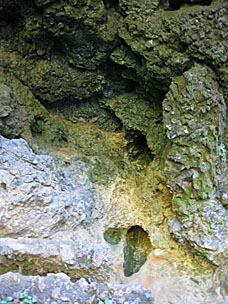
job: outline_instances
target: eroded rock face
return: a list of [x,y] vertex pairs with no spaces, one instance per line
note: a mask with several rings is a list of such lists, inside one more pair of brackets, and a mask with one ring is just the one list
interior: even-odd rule
[[90,245],[88,243],[75,241],[54,241],[46,239],[30,238],[17,238],[19,239],[2,238],[0,241],[0,245],[1,273],[10,271],[14,271],[26,275],[45,275],[48,273],[54,273],[63,272],[69,275],[73,280],[77,280],[82,277],[91,281],[101,282],[108,281],[110,276],[110,269],[111,261],[106,249],[98,246]]
[[[80,226],[86,229],[95,223],[97,231],[127,231],[130,227],[138,225],[147,231],[153,248],[162,248],[167,252],[178,245],[169,238],[168,225],[176,240],[200,253],[216,264],[226,258],[227,238],[227,206],[226,155],[227,135],[225,130],[227,91],[227,1],[175,0],[150,0],[61,1],[49,0],[19,1],[11,0],[0,3],[0,68],[0,134],[9,138],[25,138],[33,148],[44,148],[57,154],[67,154],[66,159],[58,158],[58,170],[50,156],[34,155],[23,140],[11,141],[2,138],[0,171],[1,185],[0,199],[4,202],[1,207],[0,237],[32,237],[71,238]],[[100,202],[94,187],[88,180],[88,175],[98,188],[103,186],[104,202]],[[119,236],[111,233],[108,238],[117,243],[109,246],[120,246]]]
[[168,154],[166,163],[165,170],[170,188],[174,191],[173,206],[178,215],[178,220],[171,219],[169,223],[172,232],[181,242],[188,241],[197,250],[205,255],[215,263],[219,263],[221,255],[226,255],[228,234],[226,225],[228,218],[227,212],[220,201],[221,193],[220,191],[226,183],[226,178],[227,170],[225,157],[221,152],[226,115],[226,107],[223,96],[219,91],[218,83],[215,80],[215,76],[211,70],[205,67],[196,65],[182,76],[173,80],[170,89],[163,102],[164,114],[164,124],[167,131],[167,135],[173,144]]
[[90,283],[90,285],[85,279],[81,279],[73,284],[67,275],[62,273],[56,274],[49,274],[45,277],[35,276],[24,276],[12,273],[9,273],[4,275],[0,276],[0,289],[1,299],[5,299],[8,296],[13,296],[15,300],[19,298],[21,291],[27,291],[32,298],[37,299],[37,303],[54,303],[61,301],[71,304],[76,303],[80,304],[91,303],[97,303],[99,298],[103,302],[106,298],[112,301],[112,303],[116,304],[129,302],[130,303],[135,303],[154,304],[154,299],[152,293],[147,290],[143,289],[136,285],[128,286],[130,285],[122,285]]
[[21,236],[34,237],[49,237],[60,231],[72,231],[80,225],[91,223],[98,215],[95,205],[96,192],[91,182],[89,182],[85,167],[80,161],[66,168],[65,175],[63,171],[57,171],[53,158],[51,156],[34,154],[24,139],[20,139],[10,140],[0,136],[0,180],[1,190],[0,194],[1,206],[1,229],[0,233],[1,237],[17,237]]
[[[180,75],[187,70],[193,65],[195,59],[203,61],[214,67],[218,71],[218,77],[221,85],[226,84],[227,74],[227,67],[223,66],[227,59],[227,51],[226,38],[227,34],[224,30],[224,22],[227,22],[225,14],[228,5],[223,1],[216,1],[210,6],[195,6],[188,8],[182,8],[176,11],[156,10],[152,13],[147,7],[146,2],[140,5],[136,8],[136,12],[132,11],[128,14],[122,23],[119,30],[119,34],[131,49],[133,53],[129,52],[126,48],[119,50],[115,50],[111,58],[120,64],[128,66],[131,58],[135,53],[141,55],[141,64],[131,64],[131,68],[135,70],[138,77],[146,83],[145,90],[154,89],[150,92],[157,100],[159,97],[158,91],[163,92],[167,90],[171,80],[175,76]],[[226,91],[226,85],[222,88]]]
[[0,102],[1,106],[0,123],[0,127],[1,135],[10,138],[16,138],[23,137],[32,144],[34,138],[41,138],[43,140],[53,144],[55,142],[61,145],[61,143],[67,142],[68,138],[68,132],[62,122],[57,125],[55,121],[51,118],[49,113],[45,107],[40,103],[28,87],[24,85],[11,73],[4,73],[2,69],[0,71]]

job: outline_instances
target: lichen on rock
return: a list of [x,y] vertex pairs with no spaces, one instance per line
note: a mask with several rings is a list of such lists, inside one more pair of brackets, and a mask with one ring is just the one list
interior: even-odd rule
[[[21,271],[27,275],[51,271],[63,271],[76,280],[83,276],[92,282],[97,275],[99,282],[111,280],[132,282],[146,274],[142,281],[156,293],[156,303],[214,303],[219,301],[215,289],[213,296],[208,294],[209,284],[201,285],[191,272],[201,266],[208,280],[215,267],[196,255],[201,255],[216,265],[220,263],[218,275],[224,281],[226,276],[227,242],[228,237],[227,222],[228,191],[226,149],[228,141],[226,127],[227,79],[227,0],[60,0],[46,0],[20,1],[10,0],[0,2],[0,132],[1,136],[0,175],[0,233],[3,251],[2,255],[6,268],[1,264],[2,272],[10,270]],[[83,285],[90,294],[82,293],[73,299],[80,303],[105,301],[106,286],[67,282],[78,290]],[[116,302],[146,303],[154,299],[148,294],[148,300],[143,291],[138,293],[129,288],[126,296],[117,296]],[[50,254],[49,245],[55,253],[63,247],[66,252],[86,253],[71,266],[59,256],[57,260]],[[70,280],[62,275],[50,276],[39,280],[50,285]],[[100,251],[104,246],[114,261],[111,274],[103,263],[105,255]],[[184,296],[171,272],[180,277],[179,268],[186,273],[186,278],[180,279],[187,287]],[[161,286],[156,286],[158,277],[162,286],[175,285],[172,295],[161,294]],[[24,277],[8,275],[8,280],[20,278],[27,285]],[[48,298],[47,302],[57,301],[58,289],[52,299]],[[101,261],[101,275],[94,263]],[[153,265],[159,265],[159,275],[154,273]],[[142,247],[138,235],[142,238],[148,246]],[[223,281],[220,286],[226,294],[226,286]],[[193,278],[196,282],[194,286],[188,282]],[[206,294],[210,298],[202,300],[202,294]],[[45,253],[50,263],[45,261]],[[195,288],[194,295],[189,291]],[[35,283],[39,279],[31,278]],[[81,262],[82,269],[77,268]]]
[[164,114],[163,118],[168,137],[172,143],[171,149],[168,154],[164,170],[168,179],[168,185],[174,191],[173,206],[178,216],[178,220],[170,220],[171,231],[177,238],[183,242],[188,241],[199,252],[205,255],[212,261],[217,264],[226,252],[226,242],[228,235],[226,224],[228,217],[227,212],[219,200],[221,184],[226,183],[226,167],[224,164],[224,159],[220,158],[219,148],[223,141],[226,115],[226,105],[223,97],[219,90],[219,86],[213,73],[209,68],[202,66],[196,64],[193,68],[183,74],[183,76],[174,79],[163,103]]

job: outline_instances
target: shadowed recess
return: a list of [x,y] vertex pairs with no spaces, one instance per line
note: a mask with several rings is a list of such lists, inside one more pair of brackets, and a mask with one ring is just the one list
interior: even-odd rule
[[124,262],[123,266],[124,270],[124,274],[127,278],[128,277],[135,273],[139,271],[142,265],[146,262],[147,258],[147,257],[151,251],[152,248],[151,243],[149,239],[148,233],[145,231],[139,226],[132,226],[128,231],[126,235],[126,242],[124,248]]
[[187,1],[179,0],[170,0],[169,2],[169,6],[171,10],[177,10],[181,8],[181,7],[185,7],[195,5],[201,5],[206,6],[211,4],[212,0],[185,0]]

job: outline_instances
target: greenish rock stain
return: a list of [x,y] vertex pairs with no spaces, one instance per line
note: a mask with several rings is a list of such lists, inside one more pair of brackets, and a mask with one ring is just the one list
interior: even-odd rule
[[119,244],[122,238],[122,233],[120,229],[110,228],[104,232],[104,238],[108,243],[112,245],[115,245]]
[[[218,89],[219,85],[213,72],[206,67],[196,65],[182,76],[174,79],[163,103],[163,115],[164,125],[167,131],[167,136],[172,143],[171,149],[168,154],[164,170],[168,179],[169,186],[175,193],[172,201],[174,210],[177,214],[178,221],[171,220],[171,231],[175,237],[183,243],[189,243],[195,250],[204,255],[216,264],[222,257],[225,246],[224,244],[227,233],[225,224],[228,219],[227,213],[221,203],[219,190],[222,184],[227,184],[223,164],[219,154],[220,152],[219,147],[224,135],[226,105]],[[215,208],[222,217],[219,220],[215,213]]]
[[128,277],[137,272],[138,272],[141,267],[146,261],[147,257],[150,252],[152,248],[149,238],[148,234],[142,228],[138,226],[134,226],[129,229],[126,235],[126,243],[124,247],[124,262],[123,266],[124,270],[124,274],[127,278]]

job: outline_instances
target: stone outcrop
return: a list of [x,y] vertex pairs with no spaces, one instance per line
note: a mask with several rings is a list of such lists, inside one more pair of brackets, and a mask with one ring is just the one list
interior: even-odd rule
[[179,221],[173,218],[169,223],[172,231],[177,238],[183,242],[188,240],[195,249],[204,254],[212,261],[216,264],[220,262],[219,255],[221,254],[226,255],[228,234],[226,223],[228,219],[227,211],[224,207],[227,203],[223,192],[227,191],[226,184],[226,156],[222,153],[226,113],[226,106],[223,96],[219,91],[219,86],[212,71],[205,67],[196,64],[193,68],[183,74],[183,76],[174,79],[166,96],[163,102],[164,114],[164,125],[167,131],[167,135],[172,143],[172,145],[167,157],[165,168],[169,186],[174,191],[173,204],[174,210],[177,212]]
[[0,217],[1,229],[0,233],[1,237],[50,237],[59,231],[71,233],[80,225],[92,224],[99,217],[99,213],[95,205],[96,192],[93,185],[88,179],[85,166],[82,162],[78,161],[64,169],[57,171],[54,160],[51,156],[43,155],[38,155],[32,152],[25,140],[21,139],[10,140],[0,136],[0,187],[1,213]]
[[[133,272],[146,262],[149,251],[158,248],[167,251],[180,246],[172,240],[169,233],[184,246],[205,257],[222,269],[226,268],[228,232],[227,227],[228,190],[226,148],[228,141],[226,126],[226,104],[228,100],[228,76],[227,14],[228,4],[226,0],[90,0],[44,0],[20,1],[10,0],[0,2],[0,135],[0,237],[15,245],[17,241],[8,239],[21,237],[39,240],[48,251],[48,245],[44,242],[77,241],[78,249],[85,234],[84,246],[89,250],[86,242],[93,242],[93,246],[107,245],[114,258],[117,250],[124,254],[128,233],[134,226],[143,229],[148,237],[149,249],[138,264],[136,249],[132,249]],[[57,271],[69,272],[61,261]],[[12,260],[4,257],[9,271]],[[33,253],[26,238],[28,252]],[[84,273],[88,281],[91,274]],[[108,245],[103,239],[103,232]],[[23,254],[25,259],[27,247]]]
[[138,303],[151,304],[155,303],[152,293],[147,290],[143,289],[138,285],[122,285],[108,284],[88,283],[84,278],[74,283],[70,279],[67,275],[62,273],[56,274],[49,274],[45,277],[35,276],[24,276],[12,273],[9,273],[4,275],[0,276],[0,289],[1,299],[5,299],[8,297],[15,299],[14,303],[18,303],[20,295],[27,299],[27,294],[38,303],[57,303],[62,302],[71,304],[76,303],[80,304],[91,303],[104,303],[106,298],[106,304],[108,300],[114,304],[125,303]]
[[0,69],[0,82],[1,90],[0,101],[1,105],[0,122],[0,130],[2,135],[9,138],[15,138],[24,137],[31,143],[33,142],[33,138],[42,138],[42,140],[53,144],[54,142],[60,144],[68,141],[68,132],[64,124],[60,122],[57,126],[55,122],[51,117],[49,113],[45,107],[40,103],[28,87],[24,85],[11,73],[5,73]]
[[26,275],[45,275],[48,273],[54,273],[63,272],[69,275],[74,280],[78,280],[83,277],[88,280],[98,282],[104,282],[109,280],[111,261],[106,249],[98,246],[90,245],[88,243],[75,241],[59,241],[45,239],[31,238],[17,238],[19,239],[2,238],[0,241],[0,248],[1,272],[14,271]]

